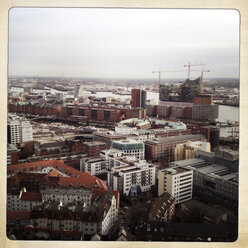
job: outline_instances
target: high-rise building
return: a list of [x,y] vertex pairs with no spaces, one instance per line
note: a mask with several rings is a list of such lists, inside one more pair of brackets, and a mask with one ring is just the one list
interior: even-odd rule
[[193,182],[193,171],[189,169],[182,168],[176,167],[172,167],[174,168],[169,168],[161,170],[158,173],[158,194],[159,196],[163,194],[164,192],[168,192],[169,194],[175,198],[175,204],[178,204],[184,201],[190,200],[192,198]]
[[33,141],[33,133],[32,126],[29,121],[23,119],[18,116],[10,114],[8,116],[8,143],[12,143],[10,144],[16,145],[21,142]]
[[145,108],[146,106],[147,92],[143,90],[139,89],[132,89],[132,98],[131,107],[134,108],[140,107],[141,108]]
[[21,142],[20,126],[20,122],[17,120],[10,120],[8,123],[8,143],[10,143],[14,145],[15,145]]
[[33,131],[31,123],[28,121],[27,121],[24,120],[20,121],[21,137],[21,142],[23,142],[32,141],[33,139]]

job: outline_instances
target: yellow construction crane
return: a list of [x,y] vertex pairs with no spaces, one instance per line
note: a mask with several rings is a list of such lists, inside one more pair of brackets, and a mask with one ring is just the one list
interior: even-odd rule
[[203,90],[203,73],[206,72],[210,72],[210,70],[204,70],[202,67],[202,70],[192,70],[195,71],[201,71],[202,72],[201,75],[200,88],[200,94],[202,94]]
[[190,68],[193,66],[205,66],[205,64],[195,64],[191,65],[189,61],[189,64],[188,65],[184,65],[184,67],[188,67],[188,79],[190,79]]

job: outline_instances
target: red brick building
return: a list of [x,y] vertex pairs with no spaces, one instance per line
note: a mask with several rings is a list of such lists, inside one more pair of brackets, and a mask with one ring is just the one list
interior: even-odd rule
[[174,153],[176,145],[179,144],[185,143],[188,141],[199,141],[206,140],[205,136],[201,134],[195,134],[197,135],[190,134],[192,135],[181,135],[177,136],[165,137],[157,138],[153,140],[148,140],[144,142],[145,144],[145,159],[150,162],[158,162],[162,159],[165,165],[168,165],[170,161],[171,162],[174,161]]
[[100,151],[105,150],[106,148],[106,144],[102,142],[97,141],[94,141],[90,142],[85,142],[84,145],[84,151],[88,156],[89,157],[94,157],[99,156]]

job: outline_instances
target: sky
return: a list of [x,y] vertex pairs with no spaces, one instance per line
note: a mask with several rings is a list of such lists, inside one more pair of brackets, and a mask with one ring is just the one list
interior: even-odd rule
[[[160,75],[164,78],[187,78],[188,74],[186,64],[190,63],[194,65],[205,64],[204,70],[211,70],[204,73],[204,78],[239,78],[239,13],[235,10],[213,10],[207,9],[203,10],[183,9],[130,9],[86,8],[12,8],[9,13],[9,75],[22,76],[57,76],[95,78],[157,78],[158,74],[151,72],[160,70],[165,71]],[[196,77],[201,74],[202,66],[193,66],[191,70],[191,77]]]

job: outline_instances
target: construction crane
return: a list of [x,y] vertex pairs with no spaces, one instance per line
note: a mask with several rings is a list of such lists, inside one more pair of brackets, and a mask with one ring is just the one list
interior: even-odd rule
[[189,64],[188,65],[184,65],[184,67],[188,67],[188,79],[190,79],[190,70],[191,66],[205,66],[205,64],[195,64],[191,65],[189,61]]
[[158,92],[160,92],[161,77],[161,73],[164,72],[181,72],[185,70],[165,70],[161,71],[163,70],[159,70],[157,71],[152,71],[152,73],[158,73],[159,74],[158,87]]
[[152,73],[158,73],[159,77],[158,82],[158,92],[160,92],[160,88],[161,78],[161,73],[163,72],[167,72],[165,71],[157,70],[159,71],[152,71]]
[[195,71],[201,71],[202,72],[201,75],[200,88],[200,94],[202,94],[203,90],[203,73],[206,72],[210,72],[210,70],[204,70],[202,67],[202,70],[192,70]]

